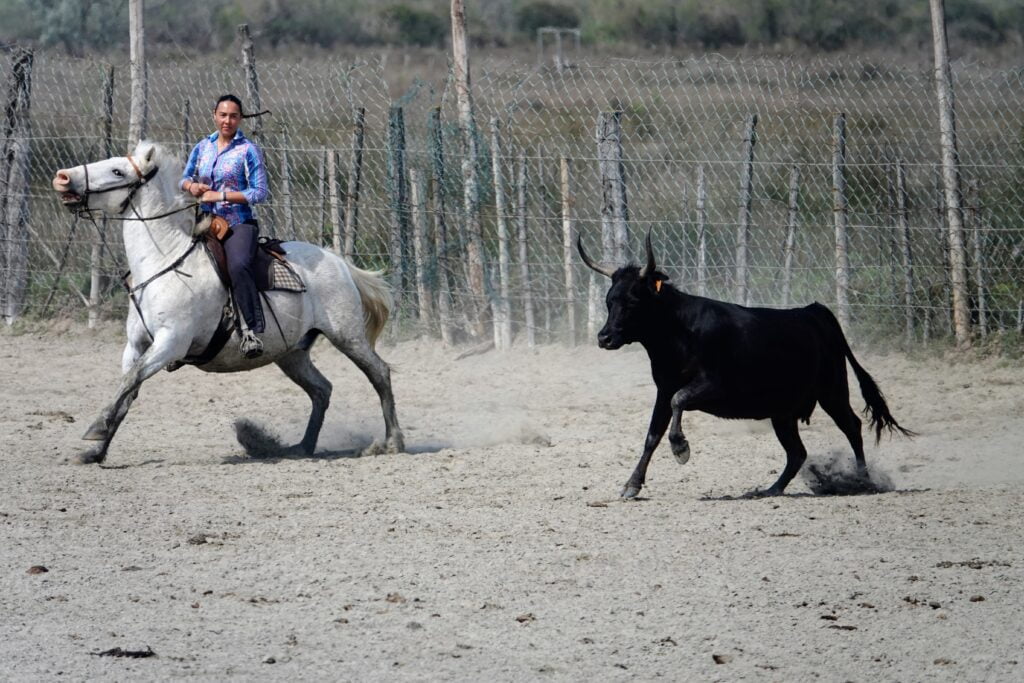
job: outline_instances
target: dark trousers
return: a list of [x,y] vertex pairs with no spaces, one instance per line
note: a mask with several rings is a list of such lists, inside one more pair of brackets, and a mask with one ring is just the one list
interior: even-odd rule
[[265,325],[261,303],[255,281],[254,265],[257,247],[258,225],[253,223],[241,223],[232,226],[229,235],[223,242],[235,300],[241,315],[254,333],[264,333]]

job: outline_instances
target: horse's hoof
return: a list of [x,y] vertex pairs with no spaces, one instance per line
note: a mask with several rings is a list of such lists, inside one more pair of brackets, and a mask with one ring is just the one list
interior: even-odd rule
[[392,454],[397,454],[405,452],[404,438],[401,436],[396,436],[387,440],[387,453]]
[[641,490],[641,487],[629,484],[627,484],[622,490],[620,494],[620,498],[628,500],[635,499],[639,494]]
[[375,441],[359,452],[359,457],[375,456],[385,453],[385,447],[383,443],[379,441]]
[[689,444],[687,440],[683,439],[678,443],[670,439],[671,450],[678,464],[683,465],[687,463],[690,458],[691,453]]
[[107,431],[105,421],[98,419],[93,422],[82,437],[83,440],[98,441],[104,441],[107,437]]
[[78,464],[98,464],[104,462],[106,455],[106,451],[101,447],[99,447],[79,453],[75,458],[75,462]]

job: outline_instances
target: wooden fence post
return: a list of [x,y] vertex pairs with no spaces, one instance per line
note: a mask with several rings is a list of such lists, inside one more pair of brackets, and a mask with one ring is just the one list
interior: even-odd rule
[[332,250],[341,256],[343,247],[342,223],[339,211],[339,203],[336,159],[338,154],[333,148],[327,151],[327,170],[329,201],[329,217],[332,235]]
[[575,201],[571,193],[571,177],[570,162],[568,158],[562,157],[560,161],[561,175],[562,220],[563,234],[563,258],[566,310],[567,341],[571,346],[576,344],[575,286],[572,249],[573,245],[573,209]]
[[494,327],[495,349],[500,350],[509,350],[512,344],[512,332],[510,294],[510,259],[509,236],[503,167],[502,144],[499,121],[496,116],[490,119],[491,137],[492,170],[495,194],[495,204],[499,259],[498,269],[499,283],[499,292],[494,307],[495,314]]
[[793,166],[791,170],[789,188],[787,230],[785,239],[782,293],[782,307],[789,307],[791,303],[791,288],[793,263],[795,253],[796,231],[798,226],[799,216],[798,212],[799,196],[800,172],[799,167]]
[[[97,233],[91,247],[90,260],[90,290],[88,302],[88,326],[91,330],[99,324],[100,305],[103,291],[109,278],[103,276],[101,267],[105,243],[105,238],[108,220],[104,215],[97,227]],[[105,73],[102,101],[103,119],[101,130],[104,157],[109,159],[113,154],[112,136],[113,132],[113,99],[115,70],[113,66],[108,66]],[[185,103],[185,127],[184,136],[188,135],[188,99]],[[186,146],[185,150],[186,154],[191,150]]]
[[942,154],[942,163],[945,213],[947,220],[953,306],[953,325],[958,348],[965,349],[971,345],[971,324],[969,306],[967,268],[963,221],[960,173],[955,120],[955,110],[951,71],[949,61],[943,0],[930,0],[935,66],[935,80],[940,123],[940,143]]
[[844,333],[848,331],[850,323],[849,287],[850,271],[848,249],[849,240],[848,233],[848,209],[846,193],[846,118],[844,113],[838,113],[835,118],[833,132],[833,208],[835,235],[835,277],[837,316]]
[[327,243],[327,234],[325,230],[327,221],[326,194],[326,156],[327,152],[326,148],[321,148],[318,155],[317,172],[316,206],[317,216],[316,220],[317,230],[317,244],[324,247]]
[[389,112],[387,151],[387,177],[390,202],[390,252],[393,293],[397,310],[403,298],[408,269],[405,260],[405,252],[409,236],[408,191],[406,184],[406,165],[404,113],[401,106],[390,106]]
[[428,335],[434,326],[431,287],[431,279],[427,264],[429,260],[428,219],[426,212],[426,188],[425,179],[420,169],[410,167],[408,171],[411,213],[413,252],[416,288],[418,299],[418,316],[423,334]]
[[697,258],[697,296],[707,296],[707,190],[704,165],[698,165],[697,170],[696,197],[695,205],[697,226],[698,253]]
[[753,162],[758,117],[755,112],[748,117],[744,135],[743,165],[741,174],[736,252],[736,303],[743,305],[750,305],[749,278],[749,246],[752,204]]
[[143,0],[129,0],[130,62],[131,93],[127,153],[131,153],[139,141],[147,136],[148,102],[148,73],[145,55],[145,42]]
[[983,215],[980,198],[980,193],[977,181],[972,180],[968,183],[967,206],[968,225],[971,231],[975,278],[979,332],[981,339],[986,339],[988,330],[985,279],[985,262],[982,241],[982,231]]
[[903,271],[903,297],[905,328],[905,340],[908,350],[913,342],[914,334],[914,292],[913,259],[911,233],[909,219],[905,171],[903,159],[898,159],[895,164],[896,180],[896,202],[898,233],[900,243],[901,259]]
[[599,112],[597,131],[597,148],[602,194],[601,214],[603,258],[605,264],[615,267],[623,266],[629,259],[628,205],[621,139],[621,111]]
[[355,120],[353,125],[351,149],[350,166],[346,199],[344,256],[351,261],[354,253],[356,233],[358,228],[358,216],[361,185],[364,137],[365,113],[365,107],[357,107],[355,114]]
[[280,192],[283,206],[285,233],[294,240],[299,239],[294,218],[294,201],[292,189],[292,180],[290,138],[286,126],[282,132],[281,141],[281,188]]
[[[247,104],[253,114],[261,111],[260,91],[254,51],[254,45],[251,39],[248,24],[243,23],[237,26],[237,31],[241,42],[242,62],[246,80]],[[253,119],[248,131],[250,137],[255,141],[262,142],[262,125],[261,120],[258,116]]]
[[440,107],[435,107],[430,114],[431,157],[433,178],[433,201],[435,250],[437,262],[437,308],[442,342],[447,346],[454,345],[454,334],[451,307],[451,288],[450,281],[451,265],[449,257],[449,239],[447,221],[446,180],[443,141],[443,133],[440,120]]
[[525,156],[521,155],[517,158],[517,167],[516,180],[518,253],[520,265],[520,273],[524,313],[524,321],[526,336],[526,341],[528,348],[536,347],[535,323],[533,305],[532,285],[530,279],[530,269],[528,244],[527,185],[528,180],[527,171],[527,161]]
[[32,160],[31,147],[32,135],[30,113],[31,77],[34,54],[31,50],[20,48],[13,54],[10,86],[5,108],[4,131],[0,160],[0,252],[0,313],[8,325],[12,324],[23,312],[28,279],[29,199]]
[[483,339],[486,325],[487,293],[485,287],[483,228],[480,212],[480,193],[477,165],[477,145],[470,79],[464,0],[451,0],[453,72],[460,126],[463,140],[463,153],[461,164],[463,178],[467,268],[469,276],[469,296],[471,300],[469,319],[472,334]]

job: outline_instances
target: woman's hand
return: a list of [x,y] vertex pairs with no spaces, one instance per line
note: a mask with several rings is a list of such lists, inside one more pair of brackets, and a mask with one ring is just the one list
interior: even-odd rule
[[225,193],[218,191],[214,191],[208,189],[201,194],[200,201],[206,203],[215,203],[225,201],[224,198]]
[[191,182],[187,187],[187,191],[194,197],[198,198],[212,189],[209,185],[199,182]]

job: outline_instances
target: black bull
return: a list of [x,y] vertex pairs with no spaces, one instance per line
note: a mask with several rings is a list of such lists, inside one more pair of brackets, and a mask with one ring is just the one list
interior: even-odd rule
[[754,495],[780,495],[806,461],[807,452],[798,434],[798,419],[807,423],[817,403],[835,422],[854,450],[859,475],[867,475],[861,432],[861,421],[850,406],[846,362],[850,363],[857,377],[877,443],[883,429],[913,436],[895,421],[876,383],[854,357],[837,320],[828,308],[818,303],[795,309],[752,308],[686,294],[667,283],[667,276],[657,270],[649,234],[646,241],[646,265],[613,269],[591,262],[578,238],[579,253],[588,267],[612,279],[607,296],[608,320],[597,336],[600,347],[612,350],[633,342],[641,343],[649,355],[657,396],[643,452],[621,495],[626,498],[636,497],[644,485],[648,464],[671,420],[669,439],[673,453],[682,464],[689,459],[689,445],[680,426],[682,411],[700,411],[723,418],[746,419],[769,419],[788,457],[785,468],[773,486]]

